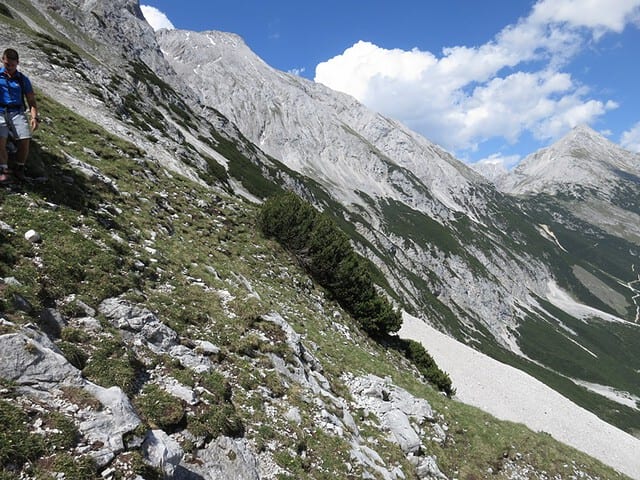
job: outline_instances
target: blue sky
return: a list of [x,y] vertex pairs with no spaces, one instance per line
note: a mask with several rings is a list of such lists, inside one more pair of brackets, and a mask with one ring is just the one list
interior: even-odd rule
[[175,28],[198,31],[219,30],[239,34],[253,51],[275,69],[291,72],[350,94],[374,110],[398,120],[468,162],[486,161],[511,166],[528,154],[555,141],[577,125],[585,123],[627,149],[640,152],[640,90],[636,85],[640,76],[640,0],[449,0],[445,2],[394,0],[300,2],[237,0],[233,2],[212,2],[208,0],[142,0],[143,14],[154,28]]

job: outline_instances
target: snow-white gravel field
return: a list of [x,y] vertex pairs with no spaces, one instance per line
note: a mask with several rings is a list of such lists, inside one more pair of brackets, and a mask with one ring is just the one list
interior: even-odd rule
[[457,391],[456,398],[463,402],[477,407],[501,419],[522,423],[535,431],[544,431],[560,441],[586,453],[632,478],[640,480],[640,440],[605,422],[590,412],[580,407],[541,382],[520,370],[499,362],[439,332],[419,319],[404,313],[400,337],[418,341],[427,349],[441,368],[448,372]]

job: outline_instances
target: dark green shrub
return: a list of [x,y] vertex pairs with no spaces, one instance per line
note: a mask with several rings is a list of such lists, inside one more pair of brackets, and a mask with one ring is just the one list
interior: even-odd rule
[[318,213],[312,206],[292,193],[288,192],[270,197],[265,203],[260,213],[259,222],[260,228],[266,236],[274,237],[288,249],[297,254],[302,253],[308,246],[312,228]]
[[283,246],[293,253],[314,279],[331,293],[341,306],[352,315],[364,330],[373,337],[379,337],[398,331],[401,325],[401,315],[392,308],[387,299],[378,294],[373,281],[369,263],[354,251],[347,235],[327,216],[320,213],[311,205],[292,193],[288,192],[271,197],[263,206],[258,221],[260,227],[265,235],[276,238]]
[[452,383],[448,374],[440,369],[433,358],[419,342],[412,340],[401,339],[400,344],[401,348],[404,352],[405,356],[413,363],[424,377],[441,391],[450,396],[455,395],[455,389],[452,388]]

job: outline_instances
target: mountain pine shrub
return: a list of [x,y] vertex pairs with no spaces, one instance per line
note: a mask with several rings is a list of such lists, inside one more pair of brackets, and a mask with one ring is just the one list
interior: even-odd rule
[[355,318],[363,329],[372,337],[381,337],[398,331],[401,325],[401,317],[399,312],[395,311],[387,299],[379,295],[373,282],[369,264],[353,250],[348,236],[340,230],[332,219],[316,210],[313,206],[293,193],[287,192],[270,197],[262,207],[258,221],[260,228],[266,236],[275,238],[298,258],[298,260],[314,279],[331,293],[341,306]]
[[440,369],[433,358],[419,342],[409,339],[400,339],[400,347],[403,351],[405,355],[418,369],[425,378],[448,396],[455,395],[455,390],[452,386],[451,379],[447,373]]

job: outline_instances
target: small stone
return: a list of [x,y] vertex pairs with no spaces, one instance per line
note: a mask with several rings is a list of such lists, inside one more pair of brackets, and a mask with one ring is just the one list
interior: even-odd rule
[[8,224],[2,221],[0,221],[0,230],[2,230],[6,231],[10,233],[15,233],[15,230]]
[[24,238],[28,241],[32,243],[37,243],[41,241],[41,235],[36,231],[32,229],[30,230],[29,230],[25,233]]

